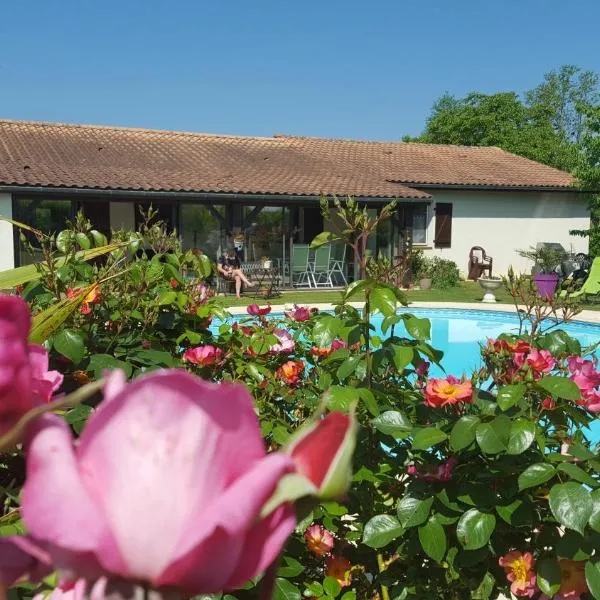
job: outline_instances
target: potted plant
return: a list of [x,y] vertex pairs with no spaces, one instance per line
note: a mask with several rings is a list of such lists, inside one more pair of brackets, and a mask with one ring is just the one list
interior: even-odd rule
[[432,285],[432,281],[433,261],[427,257],[423,257],[419,264],[418,269],[415,274],[415,279],[418,279],[420,290],[426,290],[430,289]]
[[558,249],[546,246],[542,246],[538,248],[531,248],[527,250],[519,250],[517,251],[520,256],[533,261],[534,265],[532,271],[534,284],[539,295],[545,298],[552,298],[558,285],[559,277],[556,272],[563,258],[563,253]]

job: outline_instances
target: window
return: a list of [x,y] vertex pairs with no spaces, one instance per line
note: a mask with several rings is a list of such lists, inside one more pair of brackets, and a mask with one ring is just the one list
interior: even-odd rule
[[227,247],[228,242],[226,234],[224,206],[216,205],[180,204],[180,231],[183,249],[199,249],[215,261]]
[[[73,202],[67,200],[13,198],[13,218],[47,234],[53,233],[65,229],[67,220],[74,216]],[[35,236],[29,232],[22,232],[33,247],[33,253],[28,252],[19,241],[20,230],[14,227],[17,242],[16,263],[21,266],[43,260]]]
[[412,214],[412,224],[413,244],[426,244],[427,240],[428,207],[426,204],[414,206]]

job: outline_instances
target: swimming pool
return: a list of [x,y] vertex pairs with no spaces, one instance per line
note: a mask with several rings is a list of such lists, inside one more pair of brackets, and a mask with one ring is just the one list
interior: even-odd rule
[[[484,343],[489,338],[495,338],[502,333],[518,333],[518,320],[515,314],[510,312],[427,308],[428,309],[411,308],[406,311],[419,317],[429,319],[431,323],[432,345],[445,353],[442,363],[447,373],[456,375],[469,374],[481,366],[479,344]],[[559,327],[579,340],[583,347],[600,341],[600,325],[586,323],[581,321],[573,321]],[[372,321],[380,334],[382,316],[375,316]],[[440,375],[441,371],[432,365],[432,376]]]

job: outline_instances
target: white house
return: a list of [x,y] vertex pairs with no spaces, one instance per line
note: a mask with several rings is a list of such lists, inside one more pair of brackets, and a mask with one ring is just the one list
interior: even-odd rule
[[[63,229],[65,220],[81,209],[100,231],[135,227],[141,217],[137,206],[158,208],[161,217],[178,229],[185,247],[199,247],[212,256],[239,235],[246,239],[246,260],[256,260],[262,255],[285,262],[290,244],[307,242],[329,225],[323,222],[318,203],[320,195],[354,196],[375,212],[393,197],[398,203],[397,211],[370,242],[372,252],[398,256],[407,236],[426,252],[452,259],[465,273],[471,246],[482,246],[494,258],[494,271],[502,275],[511,264],[521,271],[530,267],[515,251],[542,242],[557,242],[577,252],[587,251],[587,240],[569,235],[571,229],[586,229],[590,221],[585,198],[574,186],[571,175],[495,148],[308,138],[287,136],[249,137],[49,123],[0,121],[0,214],[48,231]],[[0,270],[29,262],[10,223],[0,222]]]

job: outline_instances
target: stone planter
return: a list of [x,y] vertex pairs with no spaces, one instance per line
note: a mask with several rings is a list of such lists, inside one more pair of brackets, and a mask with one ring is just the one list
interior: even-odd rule
[[272,261],[270,260],[267,260],[263,261],[262,265],[264,269],[270,269],[272,266]]
[[431,287],[432,283],[432,279],[430,278],[423,278],[419,280],[419,286],[421,290],[429,290]]
[[494,291],[500,287],[503,283],[501,279],[493,279],[481,277],[477,280],[484,291],[484,295],[481,302],[488,303],[495,303],[496,301]]

